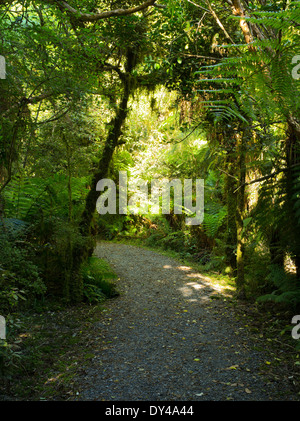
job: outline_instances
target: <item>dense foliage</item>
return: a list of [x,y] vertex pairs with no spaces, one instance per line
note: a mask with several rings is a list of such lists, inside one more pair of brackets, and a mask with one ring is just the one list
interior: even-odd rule
[[[58,297],[66,303],[97,302],[117,292],[105,282],[112,277],[104,263],[96,263],[91,256],[97,234],[107,239],[139,238],[147,245],[174,250],[210,271],[226,274],[235,280],[238,297],[280,303],[295,311],[300,305],[300,145],[298,49],[299,42],[300,8],[297,1],[201,1],[177,0],[119,1],[101,0],[69,1],[10,0],[0,2],[0,54],[6,59],[6,79],[0,79],[0,312],[5,315],[33,306],[39,301]],[[177,214],[173,207],[169,215],[136,214],[99,216],[96,211],[97,181],[109,177],[118,184],[119,171],[126,171],[131,182],[142,179],[149,184],[156,179],[205,179],[205,207],[203,224],[191,227],[185,223],[185,213]]]

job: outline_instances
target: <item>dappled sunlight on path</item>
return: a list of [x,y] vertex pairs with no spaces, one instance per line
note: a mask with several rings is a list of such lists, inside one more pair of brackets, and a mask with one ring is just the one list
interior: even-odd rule
[[177,261],[153,251],[123,244],[100,242],[95,251],[95,255],[101,258],[107,259],[119,277],[117,284],[120,293],[119,297],[107,303],[102,322],[95,324],[95,335],[102,335],[102,345],[93,360],[93,364],[86,368],[83,375],[78,379],[78,388],[81,392],[79,400],[186,400],[263,400],[276,399],[276,394],[280,385],[268,383],[260,374],[260,367],[264,362],[264,353],[255,349],[255,344],[248,336],[246,327],[236,320],[228,299],[232,290],[227,286],[198,272],[189,266],[182,265]]

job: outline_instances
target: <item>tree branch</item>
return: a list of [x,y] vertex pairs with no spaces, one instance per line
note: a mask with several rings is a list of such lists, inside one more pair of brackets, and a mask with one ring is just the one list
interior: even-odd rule
[[53,91],[47,91],[43,93],[34,97],[33,97],[26,98],[26,97],[21,98],[19,102],[15,104],[2,115],[4,118],[8,116],[11,112],[18,108],[20,108],[20,109],[24,106],[28,104],[35,104],[54,95]]
[[197,4],[190,0],[187,0],[188,2],[201,9],[207,12],[208,12],[210,11],[205,8]]
[[118,75],[121,80],[124,81],[126,74],[121,71],[119,67],[106,62],[105,61],[103,68],[103,70],[114,70]]
[[99,20],[116,16],[126,16],[137,12],[145,9],[150,6],[154,6],[155,0],[147,0],[141,5],[126,9],[117,9],[93,14],[83,13],[78,10],[74,8],[65,1],[54,0],[57,4],[71,14],[75,16],[78,21],[85,22],[95,22]]
[[208,5],[210,13],[211,13],[216,21],[216,22],[220,28],[221,28],[224,33],[226,37],[226,38],[230,40],[232,44],[236,44],[235,43],[232,39],[229,34],[226,30],[222,23],[213,9],[209,1],[207,0],[206,0],[206,4]]
[[292,168],[299,167],[300,165],[300,163],[296,163],[298,164],[294,164],[286,168],[282,168],[272,173],[254,180],[249,181],[242,184],[234,191],[234,193],[240,189],[241,188],[245,186],[253,184],[267,180],[274,177],[279,174],[285,172],[289,171]]

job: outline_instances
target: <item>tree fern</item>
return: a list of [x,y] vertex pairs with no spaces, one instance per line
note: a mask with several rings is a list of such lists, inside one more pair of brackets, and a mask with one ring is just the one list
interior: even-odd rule
[[[197,73],[202,76],[199,82],[200,92],[206,93],[206,101],[210,101],[210,110],[217,116],[217,121],[248,116],[255,120],[260,120],[266,113],[268,109],[273,110],[272,116],[284,113],[286,115],[299,112],[300,100],[299,95],[294,95],[299,89],[299,85],[292,75],[292,58],[299,53],[300,31],[296,28],[300,23],[300,11],[299,2],[292,2],[287,10],[267,11],[261,11],[257,10],[247,19],[250,25],[255,25],[261,29],[261,33],[267,32],[269,36],[254,39],[251,50],[245,45],[230,45],[226,47],[227,53],[232,55],[224,58],[219,63],[205,67]],[[229,101],[227,107],[218,107],[220,99]],[[256,118],[252,114],[256,108]],[[238,103],[238,111],[234,105]],[[260,103],[252,101],[257,101],[259,96]],[[240,54],[236,54],[238,50]]]
[[[247,21],[253,32],[254,41],[244,45],[229,45],[224,47],[227,57],[215,64],[203,67],[199,73],[199,93],[203,98],[203,104],[207,111],[206,117],[215,125],[218,134],[217,138],[238,162],[236,168],[233,162],[229,171],[225,168],[227,176],[237,179],[237,195],[242,191],[247,175],[254,174],[257,179],[261,175],[266,177],[262,184],[257,183],[259,194],[259,202],[252,212],[256,225],[269,246],[274,246],[274,238],[278,238],[275,245],[283,254],[290,254],[296,265],[300,276],[300,227],[299,223],[300,206],[299,157],[299,114],[300,106],[299,83],[293,76],[293,57],[299,53],[298,49],[300,38],[300,11],[299,2],[291,2],[286,10],[281,10],[278,5],[271,8],[270,4],[266,4],[258,10],[258,5],[248,9],[250,16]],[[297,301],[298,292],[287,282],[287,290],[274,293],[277,300],[286,300]],[[246,129],[250,134],[240,150],[238,141]],[[228,139],[230,132],[229,128],[233,128],[231,134],[233,138],[237,134],[235,145]],[[212,217],[208,216],[205,221],[209,228],[212,223]],[[241,206],[240,211],[245,216]],[[274,156],[274,144],[276,153]]]

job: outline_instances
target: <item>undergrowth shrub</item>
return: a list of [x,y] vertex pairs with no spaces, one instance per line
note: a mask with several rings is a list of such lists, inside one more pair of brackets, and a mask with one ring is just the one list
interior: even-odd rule
[[246,292],[248,297],[256,299],[263,294],[271,293],[274,288],[270,275],[270,265],[271,263],[269,250],[262,244],[255,242],[253,242],[246,247],[244,260],[245,262],[245,284]]
[[77,296],[82,295],[82,281],[80,276],[75,276],[74,269],[76,266],[73,253],[74,249],[83,252],[91,247],[90,241],[92,240],[81,235],[77,226],[61,218],[54,217],[52,218],[45,218],[39,221],[33,226],[32,235],[36,250],[36,263],[40,268],[44,281],[47,286],[49,296],[61,297],[67,301],[72,301]]
[[185,236],[184,232],[180,231],[176,231],[170,233],[165,237],[161,240],[162,245],[164,249],[168,250],[169,249],[177,251],[182,251],[185,245]]
[[286,272],[284,268],[274,264],[269,266],[270,271],[267,280],[272,284],[275,289],[272,293],[265,294],[261,296],[256,300],[259,302],[263,302],[270,301],[279,304],[285,305],[289,308],[293,308],[295,310],[300,310],[300,298],[299,281],[295,273]]
[[164,238],[164,234],[162,233],[157,233],[155,232],[151,234],[150,235],[145,241],[145,244],[151,247],[159,246],[163,240]]
[[14,367],[16,362],[21,357],[14,339],[13,331],[17,326],[17,319],[13,319],[14,314],[35,305],[37,301],[41,301],[46,291],[46,286],[43,281],[39,268],[34,262],[34,250],[31,244],[22,235],[25,231],[13,229],[15,225],[20,225],[22,221],[18,224],[16,219],[10,227],[1,227],[0,238],[0,314],[6,319],[6,339],[0,339],[0,376],[4,374],[7,368]]
[[111,240],[113,239],[121,232],[125,229],[125,225],[126,217],[122,215],[117,215],[119,214],[113,215],[108,214],[101,216],[97,216],[97,230],[100,237],[107,240]]
[[107,262],[94,256],[88,258],[86,262],[82,265],[81,270],[83,281],[83,293],[86,300],[90,303],[95,303],[103,301],[107,298],[112,298],[119,295],[114,282],[117,276],[111,268]]
[[216,238],[214,241],[214,247],[211,249],[204,249],[204,252],[200,256],[199,263],[203,265],[204,270],[211,271],[222,272],[226,266],[225,261],[226,259],[224,250],[226,245],[223,239]]
[[34,251],[30,243],[20,237],[17,239],[13,240],[3,231],[0,235],[0,314],[6,314],[11,311],[18,309],[23,306],[31,304],[34,300],[42,297],[46,291],[46,287],[42,279],[41,273],[38,267],[34,262]]

